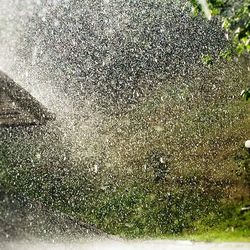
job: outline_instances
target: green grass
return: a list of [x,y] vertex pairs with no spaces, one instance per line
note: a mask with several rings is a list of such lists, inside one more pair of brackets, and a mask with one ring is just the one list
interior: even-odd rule
[[194,226],[195,230],[191,230],[187,231],[180,235],[170,235],[164,236],[164,238],[173,239],[181,239],[197,241],[222,242],[250,242],[250,211],[243,213],[239,212],[241,208],[249,205],[249,200],[242,202],[236,202],[222,206],[216,214],[214,212],[205,217],[198,221],[194,222]]
[[[145,237],[141,237],[144,239],[158,239],[177,240],[189,240],[193,241],[212,242],[250,242],[250,230],[245,230],[237,229],[233,231],[229,230],[212,229],[208,229],[208,231],[199,232],[190,234],[191,233],[186,233],[179,235],[156,235]],[[134,239],[133,236],[132,239]]]
[[239,202],[234,201],[229,204],[221,204],[220,208],[216,212],[212,212],[206,216],[197,221],[195,221],[191,227],[178,234],[157,234],[138,237],[144,239],[152,239],[183,240],[199,241],[208,242],[250,242],[250,211],[243,213],[241,213],[240,209],[249,205],[250,201],[248,198],[247,200]]
[[208,232],[203,232],[195,234],[189,234],[185,235],[181,238],[186,239],[187,239],[195,241],[199,241],[218,242],[250,242],[250,230],[241,230],[235,229],[237,230],[232,231],[229,229],[228,231],[216,229],[217,230],[206,231]]

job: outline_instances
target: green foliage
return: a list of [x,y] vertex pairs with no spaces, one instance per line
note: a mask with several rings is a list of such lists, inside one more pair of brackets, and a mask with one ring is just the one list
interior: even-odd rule
[[197,16],[202,10],[202,8],[200,4],[195,0],[190,0],[190,1],[192,5],[192,11],[194,16]]
[[212,211],[210,212],[199,220],[195,221],[193,226],[193,230],[189,231],[189,234],[186,234],[186,237],[197,240],[222,241],[239,241],[237,240],[246,241],[250,241],[250,228],[249,224],[250,218],[250,211],[242,212],[241,209],[249,206],[249,200],[243,200],[245,201],[230,202],[226,204],[222,202],[218,207],[217,211]]
[[[239,2],[237,1],[215,0],[208,0],[208,5],[210,9],[212,15],[218,15],[221,19],[223,28],[226,30],[228,38],[232,41],[232,44],[237,55],[250,52],[250,0],[244,0]],[[197,0],[190,0],[193,7],[196,15],[202,11],[202,7]]]
[[226,48],[226,49],[221,51],[219,55],[219,57],[228,61],[230,61],[232,59],[234,52],[232,48]]
[[231,34],[236,47],[237,54],[241,54],[245,52],[249,53],[250,51],[250,2],[247,0],[237,9],[233,15],[225,20],[227,23],[226,27],[225,27]]
[[[202,184],[202,178],[199,180],[191,176],[176,178],[173,184],[167,177],[170,173],[164,168],[162,173],[162,165],[159,169],[158,161],[162,154],[157,151],[150,152],[147,160],[149,175],[142,172],[140,174],[135,172],[123,183],[119,180],[119,176],[114,180],[108,174],[106,184],[99,182],[99,177],[75,167],[71,166],[70,162],[63,166],[44,165],[38,162],[34,165],[30,163],[36,161],[30,157],[31,162],[21,166],[17,162],[9,161],[7,145],[1,145],[1,172],[0,176],[1,190],[4,194],[0,202],[2,205],[4,197],[8,198],[10,204],[15,204],[15,209],[19,209],[24,206],[35,204],[41,204],[46,207],[57,211],[61,211],[81,217],[86,221],[96,225],[100,228],[109,233],[133,237],[167,234],[178,234],[191,227],[193,221],[198,219],[207,211],[215,208],[219,198],[216,192],[212,192]],[[25,152],[24,158],[29,156],[29,152]],[[101,179],[104,180],[105,173],[102,173]],[[0,211],[3,218],[3,211]],[[139,176],[144,178],[138,179]],[[83,169],[87,169],[86,165]],[[160,176],[161,179],[156,179]]]
[[204,65],[212,65],[213,63],[213,59],[211,55],[203,55],[201,59]]
[[241,95],[247,102],[250,98],[250,88],[246,88],[248,89],[244,89],[241,93]]
[[235,155],[234,159],[237,164],[238,168],[236,171],[236,174],[239,176],[243,177],[245,182],[248,187],[250,187],[250,155],[248,151],[244,148],[243,150],[239,150],[239,152]]
[[192,225],[193,221],[199,218],[204,213],[213,208],[215,203],[211,197],[204,195],[201,189],[192,187],[185,185],[177,187],[169,187],[164,190],[162,186],[158,185],[148,184],[144,185],[138,183],[129,187],[124,186],[112,191],[111,193],[105,192],[99,194],[98,200],[95,204],[89,217],[100,227],[106,231],[113,234],[118,234],[130,237],[147,236],[155,236],[165,234],[178,234]]

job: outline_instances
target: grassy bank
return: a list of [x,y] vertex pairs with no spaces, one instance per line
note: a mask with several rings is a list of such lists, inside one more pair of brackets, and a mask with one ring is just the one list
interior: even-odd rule
[[184,237],[194,240],[215,241],[233,241],[250,242],[250,211],[242,212],[241,209],[250,205],[250,201],[246,201],[244,202],[235,203],[230,205],[222,206],[220,210],[217,214],[213,213],[210,214],[202,220],[195,222],[194,225],[197,229],[193,232],[190,232],[184,235]]
[[234,202],[230,204],[222,205],[221,206],[216,213],[214,212],[209,213],[208,215],[203,217],[199,220],[194,222],[192,228],[186,231],[179,235],[167,235],[159,238],[169,239],[182,240],[203,241],[214,242],[250,242],[250,211],[242,212],[241,209],[250,205],[250,200],[241,202]]
[[202,241],[209,242],[250,242],[250,211],[242,212],[242,208],[249,206],[250,200],[246,200],[244,201],[234,201],[230,203],[219,204],[221,205],[217,209],[212,211],[205,216],[204,215],[198,220],[196,220],[189,224],[188,228],[184,229],[182,232],[176,233],[171,233],[163,234],[159,232],[159,231],[153,234],[140,235],[140,234],[135,235],[134,233],[128,234],[124,236],[124,232],[120,232],[120,235],[127,238],[132,239],[136,239],[140,238],[145,239],[157,239],[180,240]]
[[195,234],[189,235],[185,235],[180,239],[188,239],[194,241],[198,241],[217,242],[250,242],[250,230],[246,230],[244,231],[237,229],[234,231],[221,230],[217,229],[218,230],[212,230]]

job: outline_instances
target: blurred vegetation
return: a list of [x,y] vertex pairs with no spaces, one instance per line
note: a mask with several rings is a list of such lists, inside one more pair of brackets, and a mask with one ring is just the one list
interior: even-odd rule
[[[206,0],[211,16],[216,16],[222,24],[222,26],[226,32],[225,35],[227,39],[230,42],[228,48],[224,49],[218,57],[230,60],[235,56],[239,56],[244,54],[245,56],[249,57],[250,49],[250,0],[231,1],[233,0]],[[196,17],[199,13],[204,12],[203,7],[200,0],[190,0],[193,9],[193,13]],[[202,56],[202,61],[204,64],[209,65],[213,63],[213,58],[209,55]],[[250,95],[249,86],[242,91],[242,95],[247,101]]]
[[250,98],[250,88],[246,89],[241,92],[241,97],[242,95],[243,99],[244,97],[247,102]]
[[218,241],[250,241],[250,228],[249,224],[250,218],[250,212],[243,212],[242,209],[243,208],[249,207],[250,204],[249,201],[234,202],[229,203],[222,203],[218,210],[209,212],[208,214],[201,219],[195,222],[192,230],[186,233],[186,237],[195,240]]
[[[230,0],[207,0],[208,6],[211,12],[211,16],[217,16],[221,19],[223,28],[225,29],[227,37],[232,41],[233,48],[232,53],[236,52],[238,54],[250,53],[250,0],[242,0],[238,1]],[[193,12],[196,16],[202,11],[202,7],[199,0],[190,0],[193,7]]]

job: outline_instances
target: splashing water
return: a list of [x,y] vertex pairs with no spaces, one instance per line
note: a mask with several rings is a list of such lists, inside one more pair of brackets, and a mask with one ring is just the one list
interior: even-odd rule
[[[1,34],[3,39],[0,51],[1,68],[5,71],[47,107],[56,114],[59,128],[62,132],[66,144],[71,146],[72,155],[81,159],[81,155],[108,154],[104,152],[110,145],[113,135],[106,132],[111,127],[117,128],[116,118],[109,114],[122,114],[144,102],[146,96],[151,95],[156,86],[162,86],[162,82],[190,69],[199,59],[199,53],[195,53],[186,47],[193,37],[194,31],[198,39],[190,47],[199,45],[204,54],[211,50],[211,43],[215,52],[221,47],[221,39],[214,39],[219,32],[213,28],[209,31],[211,35],[206,42],[203,38],[203,34],[209,29],[207,23],[203,21],[202,25],[192,21],[189,12],[181,8],[181,2],[171,3],[161,3],[162,12],[156,6],[145,3],[116,3],[112,1],[96,2],[87,1],[83,3],[76,1],[71,4],[67,1],[49,1],[45,3],[41,1],[2,1],[1,15],[3,30]],[[157,23],[162,23],[156,28]]]
[[[37,221],[44,236],[55,225],[55,220],[48,222],[48,216],[38,218],[43,206],[71,214],[77,218],[95,221],[100,218],[104,229],[117,234],[116,227],[145,234],[151,226],[153,232],[178,233],[185,229],[182,219],[193,218],[193,210],[205,215],[224,190],[228,196],[239,190],[229,185],[239,179],[233,175],[238,171],[231,157],[247,131],[245,115],[246,108],[238,103],[237,94],[249,80],[248,61],[228,62],[215,60],[227,43],[220,26],[216,20],[207,21],[200,17],[194,18],[190,15],[190,7],[187,1],[183,1],[81,0],[67,1],[1,0],[0,17],[0,68],[27,90],[56,115],[57,119],[46,127],[18,128],[0,131],[0,138],[5,147],[2,151],[5,158],[0,160],[9,168],[4,172],[7,176],[5,185],[17,193],[4,201],[15,211],[0,216],[13,223],[19,223],[23,217],[28,218],[37,213],[37,219],[27,220],[25,225],[33,232]],[[149,242],[101,242],[85,244],[77,243],[20,243],[10,242],[6,249],[114,249],[150,249],[154,247],[162,249],[210,249],[214,246],[223,249],[232,246],[159,241]],[[210,55],[215,65],[202,65],[201,55]],[[161,206],[159,214],[151,216],[158,202],[169,202]],[[207,16],[211,17],[206,1],[199,0]],[[149,228],[145,225],[144,211],[149,218]],[[68,228],[67,219],[63,229],[60,224],[57,229],[63,231]],[[158,188],[161,184],[164,191],[160,195]],[[122,199],[117,208],[113,202]],[[136,224],[137,218],[143,226],[139,228]],[[207,193],[212,195],[211,201],[207,199]],[[190,204],[197,206],[190,210]],[[16,229],[7,224],[7,228]],[[19,202],[24,206],[19,209]],[[176,192],[175,187],[181,187]]]

